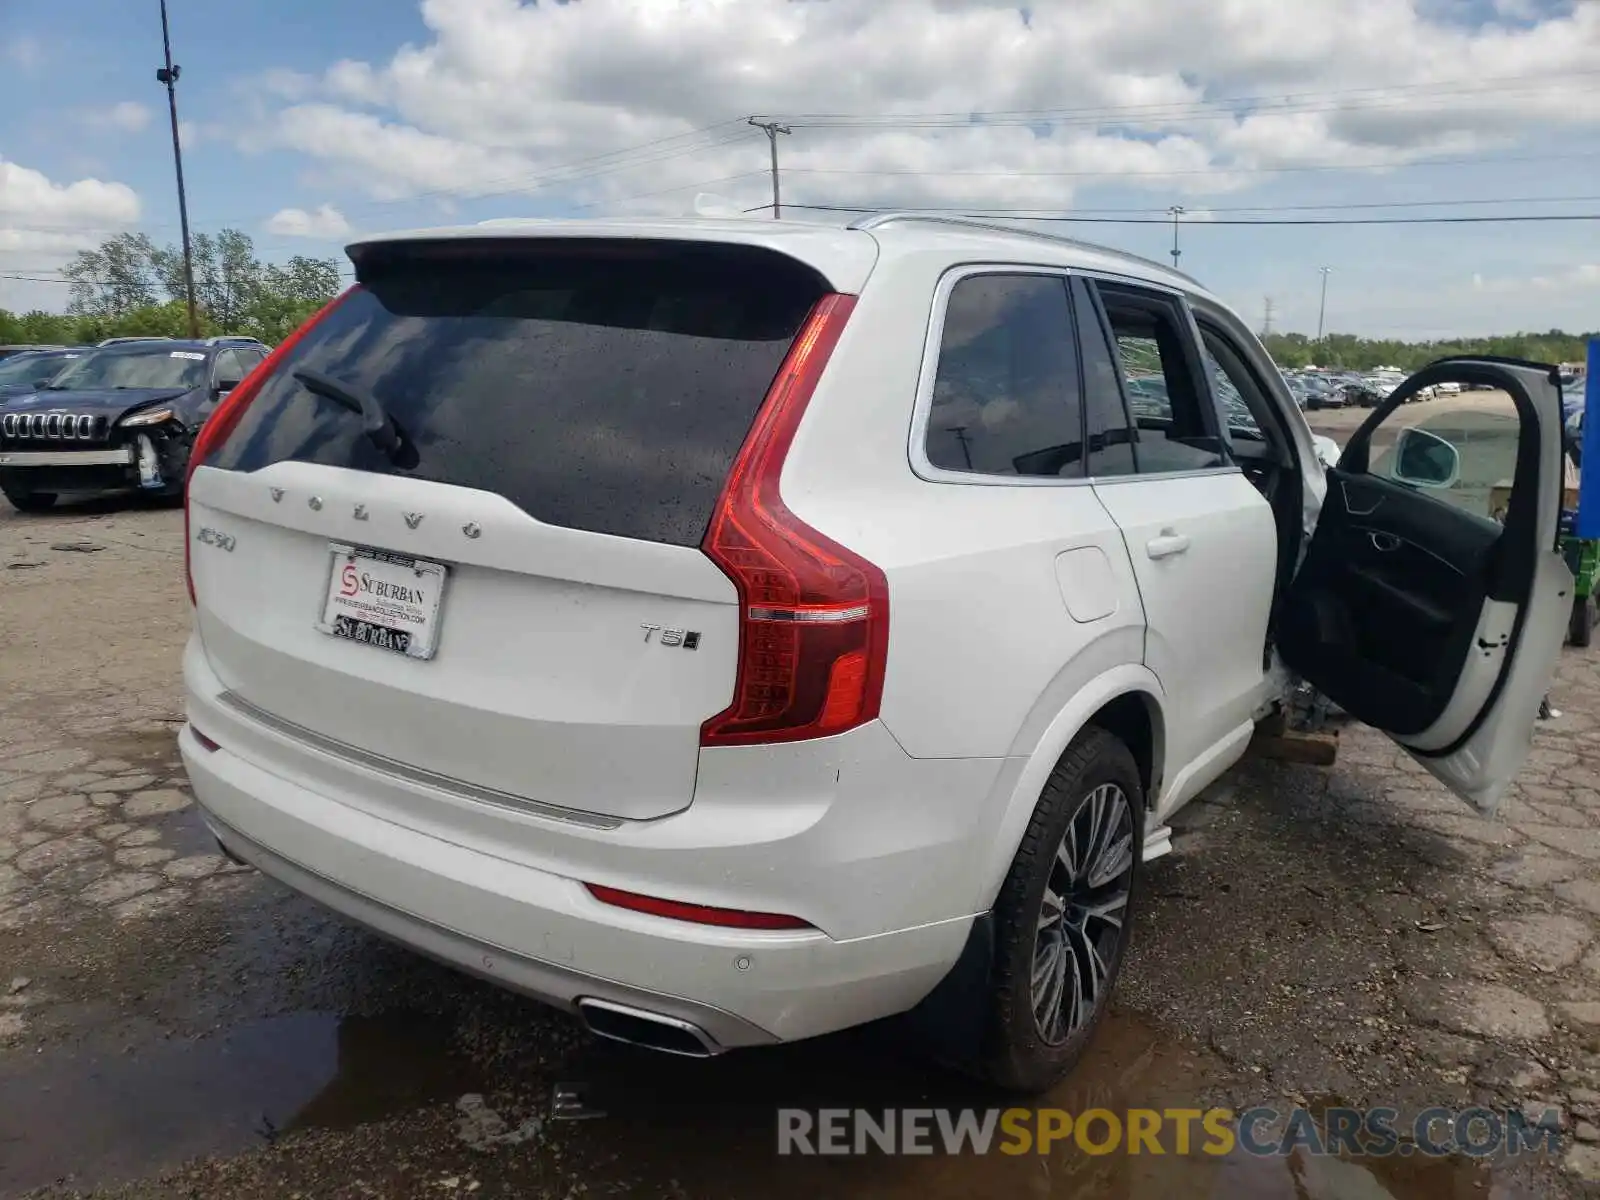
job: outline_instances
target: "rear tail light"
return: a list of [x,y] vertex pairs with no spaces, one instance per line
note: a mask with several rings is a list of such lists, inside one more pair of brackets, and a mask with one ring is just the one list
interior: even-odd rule
[[807,929],[814,928],[807,922],[789,915],[720,908],[658,898],[595,884],[585,884],[586,889],[597,899],[604,903],[633,911],[699,924],[733,928],[775,930]]
[[874,719],[879,711],[888,644],[888,583],[879,568],[803,523],[782,502],[778,485],[786,454],[817,383],[855,305],[855,296],[832,294],[817,303],[782,364],[725,484],[701,548],[737,586],[740,609],[740,644],[733,704],[702,726],[702,746],[781,742],[832,735]]
[[235,428],[261,387],[305,335],[335,308],[360,287],[356,284],[325,305],[300,326],[261,362],[227,395],[201,427],[192,444],[184,483],[185,541],[185,573],[191,605],[197,603],[190,561],[190,507],[188,495],[189,485],[195,471]]

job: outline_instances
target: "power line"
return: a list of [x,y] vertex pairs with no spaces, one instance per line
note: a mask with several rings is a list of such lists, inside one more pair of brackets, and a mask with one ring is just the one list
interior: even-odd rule
[[[1600,221],[1600,213],[1588,214],[1530,214],[1467,216],[1344,218],[1276,218],[1208,220],[1189,227],[1224,226],[1413,225],[1432,224],[1524,223],[1587,221]],[[801,204],[790,202],[789,207],[817,211],[856,213],[887,211],[905,211],[913,213],[962,215],[981,218],[1100,224],[1170,224],[1172,217],[1102,217],[1019,209],[984,208],[980,206],[958,208],[881,205],[860,206]]]
[[1274,167],[1224,166],[1197,168],[1042,171],[951,171],[899,169],[786,168],[791,174],[940,177],[1020,178],[1134,178],[1205,175],[1245,175],[1332,171],[1402,170],[1420,167],[1495,165],[1505,163],[1568,161],[1600,157],[1600,150],[1515,156],[1421,159],[1409,161],[1333,162],[1286,165]]
[[[682,156],[717,149],[754,138],[744,127],[744,118],[737,118],[680,135],[604,154],[537,169],[525,175],[505,176],[485,181],[468,192],[460,187],[418,192],[396,198],[367,201],[348,207],[353,211],[442,197],[476,199],[511,194],[555,183],[579,182],[602,175],[654,164]],[[680,146],[669,144],[732,126],[741,126],[736,132],[703,142]],[[501,183],[512,185],[499,190],[484,190],[484,185]]]
[[649,198],[695,188],[767,175],[766,168],[734,174],[621,197],[610,197],[604,200],[594,201],[572,206],[578,209],[586,209],[608,204],[619,204],[641,199]]
[[[579,183],[613,173],[659,164],[677,158],[756,140],[755,132],[746,128],[746,117],[737,117],[675,135],[601,154],[551,165],[522,174],[494,177],[466,190],[461,187],[431,189],[393,198],[368,200],[340,205],[340,210],[348,215],[376,209],[440,198],[474,200],[512,195],[556,184]],[[217,218],[212,223],[226,227],[257,224],[271,214],[259,214],[246,218]],[[124,226],[86,227],[89,232],[122,233]],[[171,222],[140,223],[141,230],[172,228]],[[60,230],[85,231],[83,226],[59,226]],[[496,189],[488,186],[499,184],[513,185]],[[724,130],[720,137],[706,136]],[[688,139],[702,139],[678,145]]]
[[[1326,111],[1365,109],[1435,97],[1477,95],[1492,87],[1497,101],[1513,93],[1539,90],[1563,79],[1590,77],[1600,73],[1598,69],[1577,69],[1572,71],[1493,77],[1477,77],[1412,84],[1284,94],[1256,94],[1125,105],[1097,105],[1066,108],[860,114],[836,113],[802,113],[786,115],[785,122],[796,127],[823,128],[957,128],[993,125],[1058,125],[1108,123],[1119,117],[1134,120],[1180,120],[1198,117],[1253,115],[1257,113],[1322,111],[1309,105],[1322,104]],[[1220,113],[1216,111],[1230,105],[1250,108],[1246,113]],[[1502,85],[1524,83],[1537,87],[1508,90]]]
[[[1412,201],[1355,202],[1345,203],[1232,206],[1190,206],[1185,209],[1189,213],[1332,211],[1430,207],[1477,206],[1504,204],[1585,203],[1600,202],[1600,194],[1582,196],[1479,198]],[[1074,210],[1083,213],[1109,214],[1126,213],[1155,213],[1163,210],[1151,208],[1086,209]]]

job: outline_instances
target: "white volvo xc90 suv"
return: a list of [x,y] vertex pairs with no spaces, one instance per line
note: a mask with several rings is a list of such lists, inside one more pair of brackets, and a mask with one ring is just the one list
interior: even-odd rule
[[[691,1055],[800,1038],[911,1010],[960,1062],[1007,1086],[1038,1090],[1065,1073],[1091,1035],[1119,969],[1142,864],[1167,849],[1169,816],[1234,762],[1298,677],[1391,736],[1457,793],[1487,812],[1520,767],[1566,625],[1572,580],[1555,549],[1561,477],[1561,400],[1553,371],[1532,364],[1460,359],[1433,365],[1387,397],[1326,473],[1278,371],[1239,318],[1189,277],[1119,252],[976,222],[887,213],[841,228],[773,221],[511,222],[375,237],[348,248],[359,280],[252,372],[204,428],[192,456],[186,531],[193,616],[182,749],[204,816],[227,851],[343,914],[429,954],[578,1013],[596,1033]],[[1505,479],[1487,478],[1466,444],[1403,425],[1408,395],[1447,378],[1506,393]],[[1503,525],[1479,500],[1512,482]]]

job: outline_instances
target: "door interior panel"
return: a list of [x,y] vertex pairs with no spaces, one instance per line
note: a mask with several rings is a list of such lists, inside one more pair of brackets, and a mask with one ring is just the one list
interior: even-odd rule
[[1448,706],[1472,641],[1487,591],[1490,563],[1502,529],[1498,524],[1394,481],[1330,469],[1327,496],[1313,541],[1284,608],[1279,643],[1284,660],[1308,677],[1315,677],[1325,694],[1342,707],[1361,713],[1364,720],[1399,736],[1420,733],[1434,723]]

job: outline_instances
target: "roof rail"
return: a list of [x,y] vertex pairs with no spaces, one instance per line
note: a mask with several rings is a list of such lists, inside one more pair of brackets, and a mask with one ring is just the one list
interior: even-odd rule
[[[1191,276],[1167,264],[1116,248],[1048,232],[1002,224],[993,219],[958,214],[921,212],[916,210],[894,210],[874,213],[851,222],[847,227],[852,230],[871,230],[896,221],[912,220],[1008,233],[1088,250],[1158,269],[1165,273],[1188,281],[1199,287],[1204,286]],[[1019,216],[1007,219],[1026,220],[1030,218]]]
[[228,343],[244,343],[258,345],[266,344],[260,339],[250,335],[227,334],[213,336],[203,339],[204,344],[213,346]]
[[106,338],[96,343],[96,348],[127,343],[151,341],[170,341],[174,339],[166,335],[128,335],[126,336],[117,336]]

